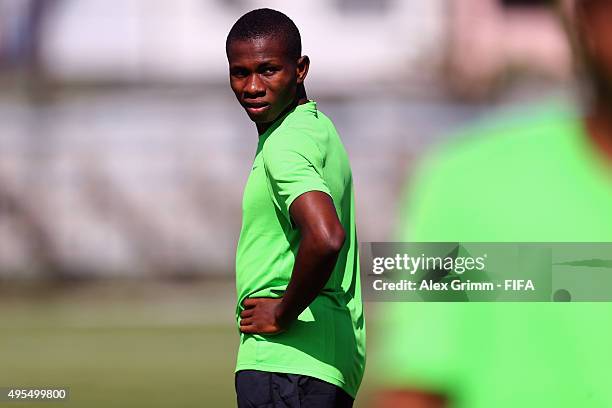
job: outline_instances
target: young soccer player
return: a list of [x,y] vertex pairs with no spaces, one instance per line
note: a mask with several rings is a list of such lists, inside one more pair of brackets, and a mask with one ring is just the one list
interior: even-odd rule
[[236,370],[236,390],[239,407],[348,407],[352,405],[363,375],[365,359],[365,330],[360,288],[358,255],[351,170],[345,149],[332,123],[306,95],[304,84],[309,68],[309,58],[301,55],[301,39],[297,27],[285,14],[269,9],[258,9],[245,14],[234,25],[228,35],[226,44],[231,86],[239,102],[256,125],[258,136],[254,161],[244,192],[242,225],[236,259],[236,275],[238,299],[237,318],[241,334]]
[[[448,147],[423,168],[411,193],[401,234],[402,239],[418,241],[467,242],[612,242],[612,52],[612,2],[608,0],[575,0],[565,12],[572,30],[576,33],[586,73],[592,85],[585,116],[557,108],[529,112],[530,119],[513,119],[481,128],[469,142]],[[390,323],[386,328],[381,371],[386,390],[380,394],[376,407],[438,408],[443,407],[469,408],[612,407],[612,389],[609,384],[612,361],[612,302],[574,303],[431,303],[390,305],[385,313]]]

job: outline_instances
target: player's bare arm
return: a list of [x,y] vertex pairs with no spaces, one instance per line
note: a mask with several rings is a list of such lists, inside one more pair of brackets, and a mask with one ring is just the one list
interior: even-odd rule
[[291,279],[283,297],[278,299],[266,298],[256,298],[246,299],[243,303],[245,310],[241,313],[240,330],[244,333],[275,334],[285,330],[316,297],[320,292],[331,275],[345,239],[345,232],[337,216],[333,201],[328,194],[317,191],[312,191],[303,194],[294,201],[289,210],[292,218],[301,234],[301,239]]

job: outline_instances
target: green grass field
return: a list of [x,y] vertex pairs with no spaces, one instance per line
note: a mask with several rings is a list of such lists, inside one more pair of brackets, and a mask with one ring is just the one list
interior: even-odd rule
[[[233,405],[232,372],[231,360],[234,354],[235,336],[230,329],[218,327],[182,327],[102,328],[84,329],[50,327],[46,328],[19,329],[1,332],[2,368],[0,382],[4,386],[69,386],[71,391],[69,402],[58,404],[45,404],[45,406],[105,407],[113,406],[136,407],[202,407],[207,406],[224,407]],[[25,403],[9,403],[13,407],[32,406]]]
[[[211,284],[153,285],[131,282],[63,289],[42,290],[1,296],[0,305],[0,387],[70,387],[70,400],[60,403],[43,403],[44,407],[149,407],[234,407],[233,371],[238,337],[231,323],[233,308],[233,282],[215,282]],[[41,407],[40,403],[0,403],[0,407]],[[364,406],[360,396],[357,405]]]

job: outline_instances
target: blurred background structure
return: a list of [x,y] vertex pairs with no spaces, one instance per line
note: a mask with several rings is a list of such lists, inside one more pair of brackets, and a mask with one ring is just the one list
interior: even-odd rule
[[230,26],[245,11],[265,5],[286,11],[302,30],[305,53],[311,57],[312,67],[308,82],[309,94],[334,118],[351,155],[355,174],[361,238],[368,241],[388,239],[393,223],[393,205],[407,166],[428,144],[458,125],[496,106],[566,84],[571,70],[566,42],[554,16],[542,1],[345,1],[341,0],[289,5],[279,1],[130,0],[111,6],[100,0],[0,0],[0,43],[2,94],[0,98],[0,194],[2,205],[0,237],[0,276],[143,276],[231,274],[240,217],[241,192],[256,142],[255,130],[234,100],[228,85],[224,41]]
[[[290,3],[277,0],[129,0],[118,2],[95,0],[0,0],[0,341],[0,355],[15,366],[0,375],[0,383],[7,385],[72,383],[74,397],[92,407],[113,401],[111,393],[135,400],[126,405],[166,406],[171,397],[177,406],[202,406],[200,397],[214,395],[220,406],[231,405],[236,337],[232,324],[234,251],[240,227],[241,194],[256,147],[256,132],[229,89],[224,45],[227,32],[237,18],[252,8],[271,7],[287,13],[301,30],[304,51],[311,59],[307,92],[335,122],[351,157],[355,182],[359,237],[363,241],[391,241],[399,196],[412,167],[430,145],[441,141],[458,128],[494,111],[548,97],[571,99],[574,90],[569,47],[549,1],[525,0],[316,0]],[[194,393],[150,392],[157,367],[159,384],[179,380]],[[127,374],[113,378],[114,368]]]

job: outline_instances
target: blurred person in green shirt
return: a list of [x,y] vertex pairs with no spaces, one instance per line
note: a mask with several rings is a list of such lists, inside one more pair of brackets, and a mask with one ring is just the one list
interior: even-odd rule
[[[468,133],[470,138],[445,147],[422,167],[404,202],[400,239],[417,242],[612,242],[612,0],[579,0],[563,4],[563,10],[589,81],[589,96],[583,115],[559,106],[542,107],[516,118],[490,123]],[[612,407],[612,388],[609,383],[612,361],[612,303],[393,303],[384,306],[384,320],[379,335],[385,339],[379,347],[378,377],[382,387],[374,405],[378,407],[440,408]]]

